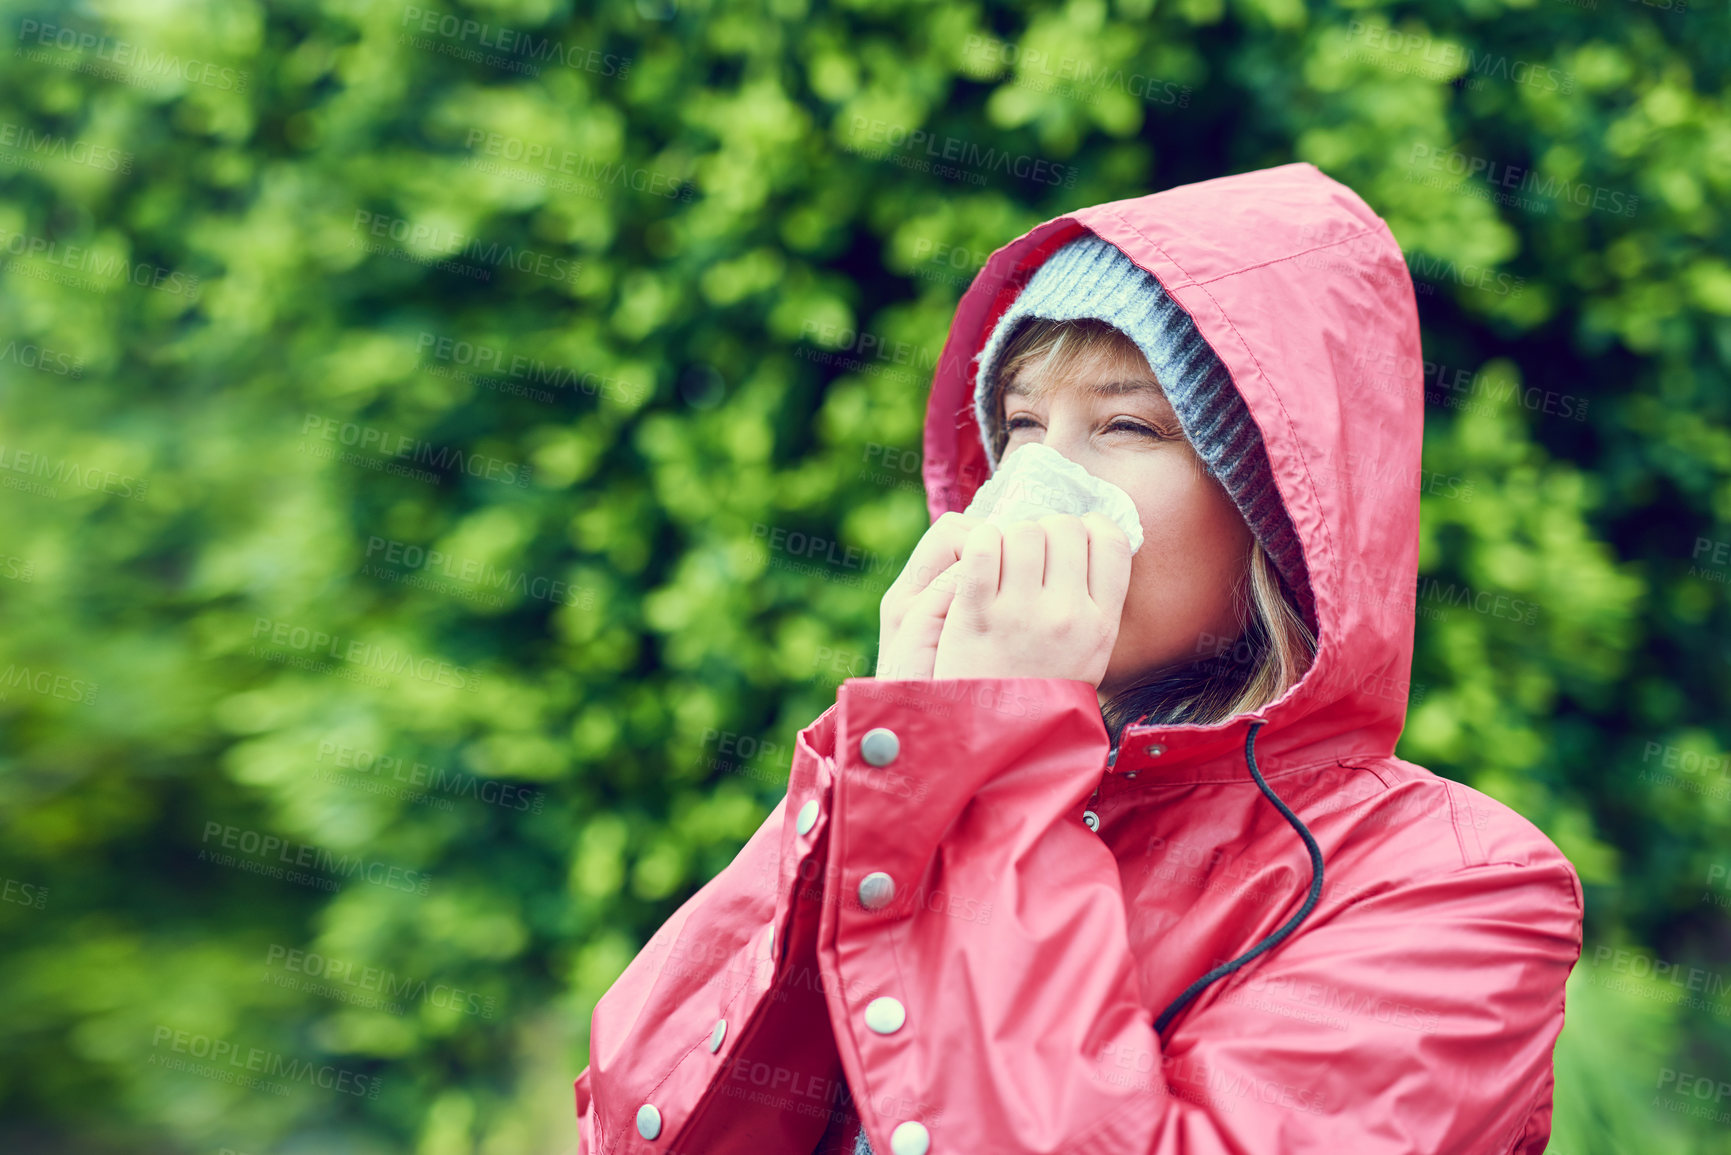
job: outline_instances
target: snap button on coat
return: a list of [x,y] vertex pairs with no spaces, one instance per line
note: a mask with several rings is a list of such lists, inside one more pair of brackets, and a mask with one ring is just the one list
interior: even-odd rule
[[891,1144],[893,1155],[925,1155],[930,1146],[930,1134],[923,1125],[916,1121],[909,1120],[901,1123],[892,1131]]
[[906,1018],[905,1009],[902,1003],[893,997],[886,996],[873,999],[867,1006],[864,1015],[866,1025],[876,1033],[885,1035],[892,1034],[903,1026]]
[[879,727],[868,731],[862,738],[860,744],[861,757],[868,763],[876,767],[887,766],[898,757],[900,744],[898,736],[891,729]]
[[880,909],[894,900],[895,886],[893,879],[886,873],[878,871],[866,875],[859,884],[858,893],[861,904],[868,909]]

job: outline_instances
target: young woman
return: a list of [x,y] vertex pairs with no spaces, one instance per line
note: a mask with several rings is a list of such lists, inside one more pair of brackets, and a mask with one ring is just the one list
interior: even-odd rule
[[[1539,1154],[1550,1135],[1551,1052],[1563,1021],[1564,984],[1580,952],[1581,888],[1572,866],[1540,831],[1495,800],[1393,755],[1409,697],[1418,539],[1423,378],[1413,289],[1398,244],[1362,199],[1307,164],[1291,164],[1085,209],[1048,221],[996,252],[960,302],[927,409],[925,480],[934,523],[883,600],[878,677],[845,680],[831,709],[798,734],[788,793],[733,862],[671,917],[595,1008],[589,1065],[575,1082],[581,1152],[805,1155],[858,1150],[897,1155],[1215,1155],[1289,1152]],[[997,526],[958,513],[1000,461],[1032,442],[1050,447],[1133,497],[1146,540],[1132,558],[1122,531],[1095,513]]]

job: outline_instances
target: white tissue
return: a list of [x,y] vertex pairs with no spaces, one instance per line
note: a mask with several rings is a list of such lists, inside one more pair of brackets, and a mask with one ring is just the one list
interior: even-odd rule
[[1138,511],[1129,495],[1122,489],[1087,472],[1084,468],[1044,444],[1030,442],[1014,449],[978,491],[964,513],[1001,526],[1056,514],[1082,515],[1097,510],[1117,524],[1128,537],[1133,555],[1144,542]]

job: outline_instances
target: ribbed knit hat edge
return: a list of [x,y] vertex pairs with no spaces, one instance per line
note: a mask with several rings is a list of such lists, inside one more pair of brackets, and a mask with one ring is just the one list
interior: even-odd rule
[[1040,266],[995,325],[980,353],[975,381],[975,418],[990,470],[996,470],[989,420],[998,401],[996,370],[1005,347],[1022,319],[1100,320],[1123,332],[1142,351],[1209,475],[1220,481],[1298,602],[1306,622],[1315,630],[1314,602],[1300,540],[1277,490],[1262,437],[1229,373],[1190,318],[1156,280],[1114,245],[1088,232],[1058,249]]

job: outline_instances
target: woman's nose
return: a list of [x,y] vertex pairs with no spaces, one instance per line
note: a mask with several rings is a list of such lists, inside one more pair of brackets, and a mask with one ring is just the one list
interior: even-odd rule
[[1088,452],[1088,440],[1086,424],[1078,420],[1054,413],[1051,417],[1043,436],[1043,444],[1076,463],[1083,464]]

